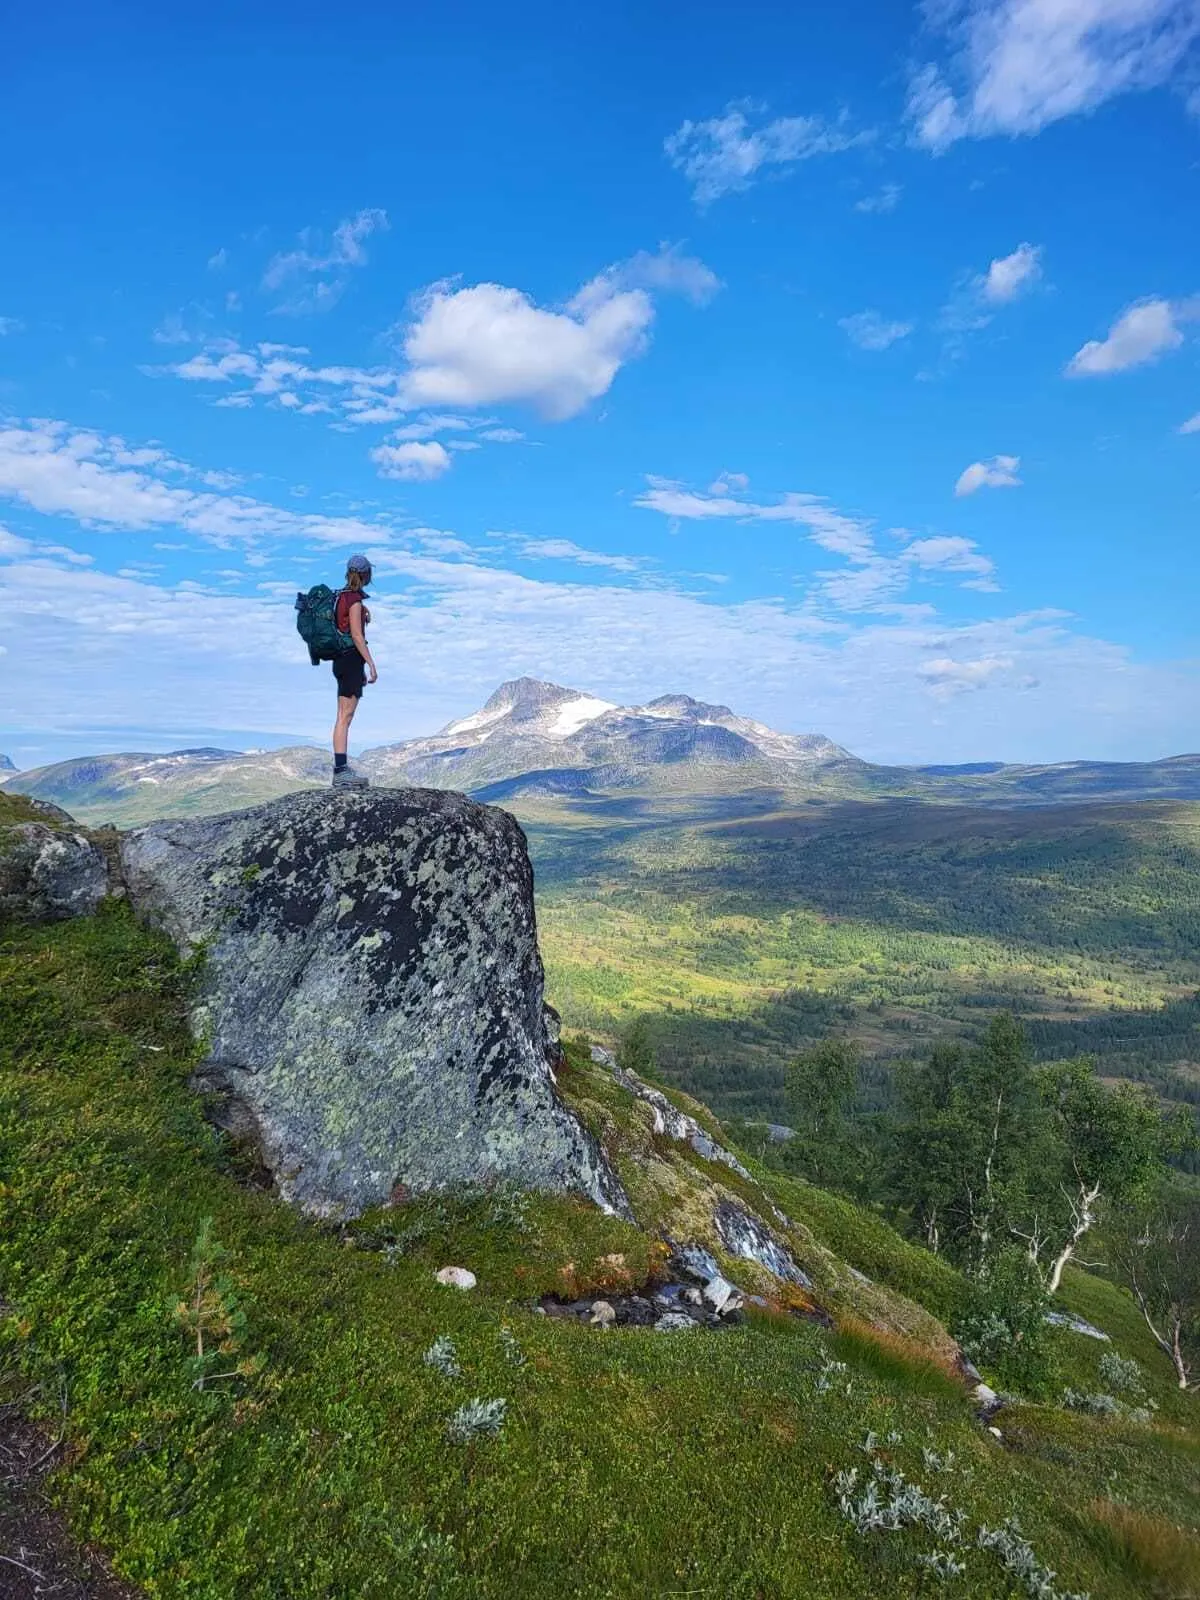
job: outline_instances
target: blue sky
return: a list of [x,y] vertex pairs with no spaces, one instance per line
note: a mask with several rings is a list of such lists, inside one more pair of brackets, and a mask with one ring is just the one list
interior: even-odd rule
[[683,690],[793,731],[820,731],[874,760],[1148,758],[1200,747],[1197,549],[1200,467],[1200,7],[1192,0],[937,0],[925,8],[766,5],[458,7],[443,16],[352,2],[341,6],[69,6],[10,20],[3,132],[11,158],[0,175],[0,573],[9,602],[0,658],[0,746],[25,766],[90,749],[324,739],[333,691],[295,639],[290,599],[362,547],[377,561],[375,643],[382,673],[355,730],[370,744],[426,731],[477,706],[501,679],[531,672],[629,704]]

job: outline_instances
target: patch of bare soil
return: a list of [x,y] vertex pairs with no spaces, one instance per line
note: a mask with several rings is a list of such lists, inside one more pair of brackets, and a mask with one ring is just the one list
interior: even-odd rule
[[0,1600],[140,1600],[136,1591],[117,1580],[99,1554],[79,1544],[69,1533],[63,1515],[50,1505],[44,1494],[45,1479],[58,1460],[61,1440],[30,1420],[24,1410],[33,1396],[0,1390]]

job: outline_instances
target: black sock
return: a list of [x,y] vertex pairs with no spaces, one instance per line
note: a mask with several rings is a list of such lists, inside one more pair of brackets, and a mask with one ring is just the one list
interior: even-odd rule
[[347,767],[348,762],[348,758],[346,754],[334,753],[334,769],[335,773],[343,770]]

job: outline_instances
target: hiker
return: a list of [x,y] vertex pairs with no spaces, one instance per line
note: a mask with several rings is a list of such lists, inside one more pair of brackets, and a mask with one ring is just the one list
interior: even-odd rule
[[372,578],[371,563],[365,554],[355,554],[348,559],[344,588],[336,594],[334,619],[337,632],[353,640],[350,646],[338,649],[332,656],[332,667],[337,686],[337,714],[332,736],[334,760],[333,787],[366,788],[369,780],[349,766],[347,754],[349,730],[366,683],[376,684],[378,673],[364,632],[371,619],[366,603],[366,589]]

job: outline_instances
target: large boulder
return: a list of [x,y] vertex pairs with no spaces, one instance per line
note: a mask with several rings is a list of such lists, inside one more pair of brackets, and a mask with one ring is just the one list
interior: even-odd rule
[[[54,921],[94,913],[109,891],[108,867],[104,853],[84,832],[74,830],[72,818],[50,806],[45,812],[55,814],[47,821],[23,821],[0,827],[0,915],[26,921]],[[59,818],[72,825],[70,829],[59,825]]]
[[253,1133],[282,1194],[313,1215],[348,1216],[389,1199],[398,1184],[415,1193],[467,1182],[515,1181],[528,1188],[583,1192],[601,1206],[628,1214],[628,1203],[601,1150],[556,1094],[543,1006],[543,971],[536,941],[532,872],[522,831],[510,815],[441,790],[296,793],[255,809],[205,820],[160,822],[123,836],[120,854],[127,891],[138,915],[165,929],[185,952],[204,947],[195,1025],[208,1046],[198,1084],[219,1093],[231,1124]]

